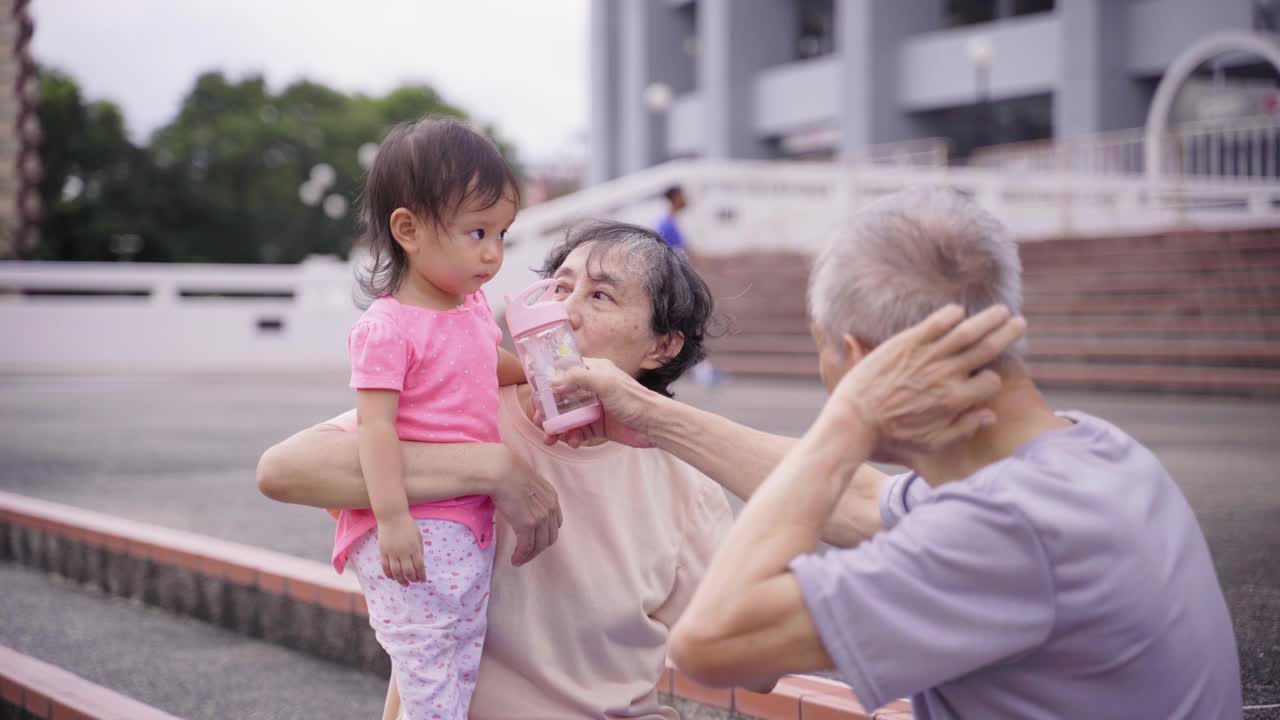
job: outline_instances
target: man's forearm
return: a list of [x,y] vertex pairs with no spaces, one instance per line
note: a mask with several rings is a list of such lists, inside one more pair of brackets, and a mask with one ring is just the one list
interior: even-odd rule
[[[663,419],[648,434],[655,445],[694,467],[744,501],[750,499],[798,441],[794,438],[771,434],[744,426],[721,416],[663,397],[654,415]],[[875,534],[881,527],[877,498],[888,476],[870,466],[864,464],[858,470],[823,529],[822,541],[838,547],[851,547]]]
[[[317,426],[301,432],[268,450],[260,460],[257,473],[259,488],[268,497],[283,502],[335,509],[370,508],[370,501],[360,466],[357,434],[330,426]],[[410,503],[430,502],[470,494],[493,494],[509,460],[509,449],[498,443],[433,444],[402,442],[404,484]]]
[[870,453],[870,442],[840,433],[837,424],[826,422],[822,416],[771,474],[741,514],[712,563],[704,581],[731,594],[734,588],[742,590],[786,572],[789,564],[796,556],[814,551],[825,523],[847,488],[853,474]]
[[819,534],[858,467],[871,452],[871,438],[845,432],[846,423],[821,416],[758,490],[725,538],[672,637],[672,656],[680,667],[706,683],[729,684],[769,678],[781,673],[814,670],[829,666],[830,660],[805,609],[796,581],[789,575],[788,566],[795,557],[815,551]]
[[662,398],[660,410],[654,414],[662,418],[648,434],[655,445],[697,469],[744,501],[751,496],[797,441],[797,439],[768,433],[750,428],[723,417],[674,400]]

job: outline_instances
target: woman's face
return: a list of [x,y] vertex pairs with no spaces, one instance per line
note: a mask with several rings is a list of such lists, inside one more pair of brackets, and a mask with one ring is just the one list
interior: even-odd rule
[[587,243],[572,251],[552,276],[556,281],[555,294],[566,304],[570,323],[581,352],[586,356],[606,358],[633,377],[645,370],[660,367],[671,348],[669,344],[654,336],[651,330],[652,302],[639,274],[627,268],[625,248],[618,245],[589,259],[594,243]]

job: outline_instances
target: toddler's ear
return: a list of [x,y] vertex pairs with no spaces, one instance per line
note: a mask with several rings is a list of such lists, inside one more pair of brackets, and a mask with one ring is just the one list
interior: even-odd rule
[[419,245],[418,234],[419,221],[412,212],[404,208],[398,208],[390,215],[389,226],[393,239],[404,249],[407,254],[414,254],[417,250]]

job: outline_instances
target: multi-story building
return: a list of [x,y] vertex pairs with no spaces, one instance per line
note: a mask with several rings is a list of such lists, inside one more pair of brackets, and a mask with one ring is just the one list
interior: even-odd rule
[[[1019,141],[1067,138],[1144,125],[1158,82],[1183,51],[1208,35],[1222,31],[1276,31],[1280,10],[1277,0],[593,0],[591,8],[591,144],[589,180],[596,183],[678,157],[858,159],[870,146],[931,137],[947,138],[953,156],[964,158],[976,148]],[[1249,53],[1226,53],[1198,68],[1170,108],[1173,122],[1276,112],[1276,67]]]

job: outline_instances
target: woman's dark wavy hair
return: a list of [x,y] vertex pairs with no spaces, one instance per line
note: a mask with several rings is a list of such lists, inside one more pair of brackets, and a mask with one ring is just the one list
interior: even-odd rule
[[519,204],[518,185],[514,174],[495,143],[459,119],[445,116],[428,116],[417,121],[397,124],[386,135],[369,170],[363,194],[360,214],[363,230],[360,240],[368,249],[371,260],[358,279],[360,291],[369,300],[387,295],[399,288],[408,269],[407,255],[391,235],[390,216],[399,207],[407,208],[422,220],[442,226],[461,208],[470,203],[489,208],[509,192]]
[[585,265],[590,274],[606,254],[617,248],[622,250],[626,266],[640,276],[651,301],[651,330],[657,337],[678,332],[684,339],[680,353],[659,368],[641,371],[637,379],[645,387],[669,397],[673,395],[668,386],[706,357],[705,342],[712,324],[715,306],[710,287],[692,267],[685,255],[672,249],[654,232],[644,227],[618,222],[598,221],[573,229],[550,251],[538,272],[544,277],[551,277],[574,250],[585,245],[592,245]]

